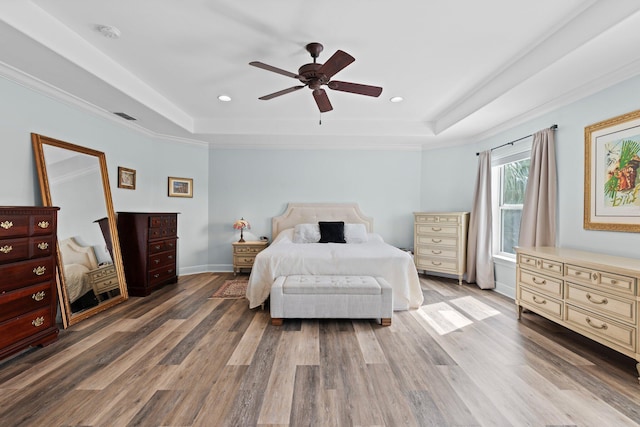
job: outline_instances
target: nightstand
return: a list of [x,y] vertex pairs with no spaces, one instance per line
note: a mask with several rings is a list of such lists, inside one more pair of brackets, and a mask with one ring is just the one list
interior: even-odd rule
[[268,246],[268,242],[258,241],[248,241],[244,242],[236,242],[232,243],[233,247],[233,269],[235,275],[243,269],[251,269],[253,265],[256,255]]
[[99,301],[103,301],[102,294],[117,290],[119,291],[119,284],[115,268],[113,264],[105,264],[87,273],[89,282],[92,285],[94,293]]

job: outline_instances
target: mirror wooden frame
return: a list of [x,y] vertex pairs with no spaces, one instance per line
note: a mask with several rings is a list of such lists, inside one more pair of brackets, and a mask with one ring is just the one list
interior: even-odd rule
[[33,133],[31,135],[40,186],[43,206],[55,206],[52,200],[43,147],[49,145],[96,157],[99,161],[108,222],[111,240],[113,262],[118,278],[120,294],[103,302],[96,306],[84,310],[76,314],[72,313],[65,283],[65,278],[62,272],[60,245],[56,241],[56,248],[58,255],[58,262],[56,275],[60,306],[62,314],[63,326],[66,328],[128,299],[128,295],[118,235],[116,219],[109,182],[105,153],[59,140]]

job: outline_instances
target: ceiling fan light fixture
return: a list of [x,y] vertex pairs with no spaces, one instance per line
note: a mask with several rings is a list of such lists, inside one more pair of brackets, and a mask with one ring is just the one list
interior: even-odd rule
[[400,96],[395,96],[391,98],[390,97],[390,102],[395,103],[403,102],[404,98]]
[[229,102],[231,101],[231,97],[223,94],[218,96],[218,100],[224,102]]
[[96,25],[96,30],[101,33],[104,37],[115,39],[119,38],[121,34],[120,30],[117,28],[112,26],[106,25]]

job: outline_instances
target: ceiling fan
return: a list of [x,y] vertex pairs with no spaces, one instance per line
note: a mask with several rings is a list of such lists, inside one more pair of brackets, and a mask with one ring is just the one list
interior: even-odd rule
[[308,87],[313,91],[312,93],[320,112],[327,112],[333,109],[326,92],[321,86],[325,85],[334,90],[369,96],[378,97],[382,91],[382,87],[373,86],[334,80],[330,80],[334,75],[356,60],[343,50],[338,50],[323,64],[317,63],[316,59],[323,50],[323,45],[316,42],[305,45],[307,50],[313,58],[313,63],[302,65],[299,69],[297,74],[257,61],[250,62],[249,65],[297,79],[303,84],[266,95],[259,98],[261,100],[267,100]]

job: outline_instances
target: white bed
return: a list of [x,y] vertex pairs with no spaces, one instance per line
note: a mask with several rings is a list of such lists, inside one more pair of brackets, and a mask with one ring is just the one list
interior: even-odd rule
[[93,248],[81,246],[72,238],[67,238],[59,242],[59,246],[63,265],[65,286],[68,300],[72,303],[85,294],[93,289],[91,284],[86,277],[88,272],[97,268],[98,264]]
[[[290,203],[284,214],[273,218],[272,223],[273,243],[256,256],[248,283],[247,296],[250,308],[254,308],[264,303],[268,297],[274,280],[279,276],[298,275],[364,275],[385,278],[393,288],[393,307],[395,311],[406,310],[419,307],[424,302],[418,276],[412,257],[407,253],[384,242],[380,236],[372,232],[374,220],[362,214],[356,204],[298,204]],[[294,227],[299,224],[317,224],[319,221],[342,221],[346,224],[363,224],[367,233],[367,241],[360,243],[293,243]]]

